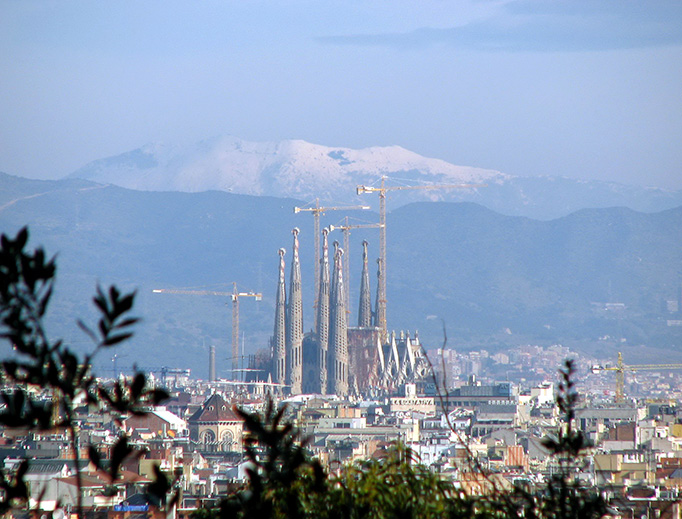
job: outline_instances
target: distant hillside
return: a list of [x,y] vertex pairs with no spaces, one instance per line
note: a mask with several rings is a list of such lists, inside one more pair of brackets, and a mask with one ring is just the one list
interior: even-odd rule
[[376,208],[378,203],[376,195],[356,195],[356,185],[377,185],[382,175],[390,177],[389,185],[462,184],[487,184],[485,188],[393,191],[388,198],[389,208],[394,209],[402,205],[418,201],[465,201],[478,203],[500,213],[544,219],[556,218],[584,208],[623,206],[646,212],[657,211],[682,205],[682,193],[628,186],[612,183],[548,177],[540,178],[513,177],[496,171],[450,164],[442,160],[424,157],[398,146],[374,147],[359,150],[318,145],[299,140],[264,143],[247,142],[233,137],[220,137],[185,146],[150,145],[112,157],[100,159],[84,166],[69,176],[138,190],[196,192],[216,190],[240,194],[290,197],[305,201],[320,198],[323,202],[371,205]]
[[[388,319],[390,328],[418,331],[428,347],[436,347],[442,339],[442,322],[446,323],[451,347],[483,345],[492,350],[527,341],[566,342],[591,350],[624,337],[626,344],[682,349],[679,329],[666,327],[662,303],[677,296],[682,262],[682,207],[648,215],[622,208],[584,210],[550,221],[504,216],[472,203],[413,203],[392,211],[388,217]],[[241,307],[243,339],[247,353],[266,346],[273,327],[273,307],[279,247],[291,248],[291,228],[301,227],[306,329],[312,328],[313,279],[312,216],[292,213],[299,200],[214,192],[192,193],[135,191],[78,180],[33,181],[0,174],[0,231],[14,234],[22,225],[30,225],[31,241],[58,255],[58,285],[50,320],[50,330],[85,349],[88,344],[74,320],[92,317],[90,298],[98,282],[138,290],[138,311],[144,320],[133,343],[119,350],[118,366],[187,366],[205,376],[209,344],[218,345],[220,369],[226,369],[230,324],[230,302],[220,297],[152,294],[152,288],[204,288],[229,291],[233,281],[242,289],[264,292],[263,302],[244,301]],[[351,233],[351,320],[355,319],[362,239],[368,239],[373,258],[379,253],[377,231],[359,228]],[[330,213],[323,218],[323,225],[336,224],[344,213]],[[377,221],[377,214],[356,211],[348,216]],[[111,357],[98,359],[101,370],[113,366]],[[330,237],[342,241],[336,230]]]
[[[473,204],[412,204],[391,213],[392,232],[389,271],[398,299],[409,298],[415,303],[410,307],[394,308],[392,317],[400,322],[414,315],[429,315],[444,319],[466,335],[510,328],[511,333],[564,341],[575,340],[588,342],[601,336],[622,334],[635,344],[659,340],[665,343],[676,330],[660,327],[662,300],[675,298],[682,278],[682,207],[649,215],[622,208],[583,210],[549,222],[500,215]],[[606,311],[606,303],[624,303],[623,311]],[[418,325],[420,329],[428,329],[428,318]],[[682,334],[677,330],[677,345]]]

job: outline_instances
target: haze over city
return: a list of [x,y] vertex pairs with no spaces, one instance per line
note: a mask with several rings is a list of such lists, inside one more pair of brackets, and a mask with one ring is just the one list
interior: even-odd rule
[[517,176],[547,175],[612,181],[671,189],[682,189],[681,159],[682,5],[674,1],[637,2],[577,1],[561,3],[541,1],[312,2],[146,2],[95,4],[87,2],[0,2],[0,172],[35,178],[62,178],[90,161],[134,149],[151,142],[195,142],[211,136],[230,135],[253,141],[301,139],[318,144],[356,148],[395,145],[455,164],[490,169]]
[[682,1],[607,0],[299,0],[111,1],[0,0],[0,455],[0,515],[17,519],[224,519],[230,517],[394,517],[679,518],[682,506]]

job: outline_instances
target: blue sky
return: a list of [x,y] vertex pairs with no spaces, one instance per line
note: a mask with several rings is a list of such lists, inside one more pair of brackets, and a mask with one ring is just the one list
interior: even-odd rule
[[154,141],[184,142],[225,134],[257,141],[297,138],[324,145],[358,147],[397,144],[421,154],[463,165],[483,167],[523,176],[556,175],[682,189],[682,2],[613,0],[527,1],[366,0],[212,1],[82,1],[0,0],[0,172],[39,178],[58,178],[97,158],[114,155]]

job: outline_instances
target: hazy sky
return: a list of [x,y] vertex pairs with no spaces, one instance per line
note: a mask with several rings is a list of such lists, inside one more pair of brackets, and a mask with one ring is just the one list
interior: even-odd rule
[[122,153],[152,141],[184,142],[225,134],[256,141],[296,138],[324,145],[356,147],[397,144],[421,154],[457,164],[490,168],[516,175],[558,175],[682,189],[682,5],[680,1],[581,0],[552,1],[396,0],[82,1],[0,0],[0,172],[39,178],[58,178],[97,158]]

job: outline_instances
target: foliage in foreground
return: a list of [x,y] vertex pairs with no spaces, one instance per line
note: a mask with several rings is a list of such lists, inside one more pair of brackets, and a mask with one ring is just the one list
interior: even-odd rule
[[503,489],[490,474],[477,474],[489,484],[490,492],[480,495],[467,494],[454,484],[422,465],[411,450],[402,444],[394,445],[378,457],[361,461],[340,469],[338,474],[327,474],[318,461],[307,454],[306,445],[292,425],[283,420],[284,408],[277,410],[270,402],[264,415],[239,411],[245,422],[246,438],[246,456],[250,464],[247,486],[224,499],[219,510],[201,512],[197,517],[277,519],[300,517],[331,519],[455,518],[466,519],[526,518],[531,519],[577,518],[586,519],[604,517],[607,512],[606,503],[598,491],[581,483],[577,477],[583,454],[590,446],[583,434],[573,426],[574,410],[578,397],[572,382],[573,364],[568,360],[561,372],[562,379],[557,400],[563,419],[554,436],[545,439],[544,444],[558,464],[560,470],[544,484],[534,488]]
[[[284,420],[284,410],[269,405],[264,416],[240,411],[246,428],[245,455],[250,464],[246,487],[227,496],[218,510],[200,510],[196,518],[290,518],[305,517],[326,519],[441,518],[483,519],[488,518],[597,518],[606,515],[605,503],[596,490],[582,486],[575,476],[581,454],[588,445],[581,432],[573,428],[574,408],[577,398],[571,379],[574,367],[567,361],[557,402],[564,418],[555,436],[544,443],[562,468],[546,485],[533,489],[502,490],[484,473],[493,491],[484,495],[469,495],[418,462],[411,450],[399,444],[387,450],[384,455],[341,468],[337,474],[328,474],[317,460],[312,459],[294,426]],[[94,355],[129,339],[136,319],[129,317],[135,294],[122,294],[113,286],[107,291],[98,289],[94,302],[101,316],[94,330],[79,321],[79,325],[95,344],[94,352],[81,358],[61,341],[49,340],[42,324],[52,294],[56,269],[54,259],[47,260],[43,250],[25,251],[29,233],[24,229],[13,239],[2,235],[0,246],[0,338],[10,341],[17,355],[1,363],[0,382],[14,389],[1,393],[0,425],[34,431],[66,429],[74,455],[78,492],[77,515],[83,517],[79,464],[76,407],[86,404],[103,413],[109,413],[118,421],[132,414],[139,414],[165,397],[165,392],[149,388],[144,374],[106,386],[100,383],[90,370]],[[25,477],[29,461],[25,460],[11,475],[0,469],[0,514],[17,507],[26,507],[29,497]],[[113,447],[110,463],[106,470],[97,449],[88,445],[90,462],[108,474],[113,484],[123,460],[138,455],[123,434]],[[161,503],[170,489],[167,478],[157,470],[157,479],[148,489]]]
[[[123,294],[114,286],[105,291],[99,287],[93,301],[100,315],[97,326],[93,329],[81,321],[77,323],[95,345],[93,351],[82,357],[60,340],[52,340],[47,336],[43,322],[53,293],[56,270],[54,258],[48,260],[42,248],[27,251],[28,231],[25,227],[13,238],[2,235],[0,239],[0,339],[8,341],[15,353],[13,358],[5,359],[0,365],[0,381],[3,386],[0,405],[0,424],[6,427],[36,432],[47,431],[66,431],[74,459],[77,490],[76,514],[82,518],[82,488],[79,453],[77,407],[88,406],[90,412],[109,414],[119,425],[126,416],[145,414],[147,409],[168,397],[165,391],[148,387],[145,375],[139,372],[131,380],[117,380],[111,385],[102,384],[91,371],[92,361],[96,354],[125,342],[132,336],[131,328],[139,319],[128,316],[133,307],[135,293]],[[7,473],[0,466],[0,514],[17,507],[27,507],[30,495],[24,478],[30,461],[25,459],[14,473]],[[112,455],[106,467],[95,445],[86,445],[90,460],[114,484],[124,459],[143,454],[130,446],[123,434],[112,447]],[[150,488],[160,490],[159,498],[164,499],[168,484],[164,475],[160,475]],[[113,495],[116,491],[112,486],[109,490]]]

